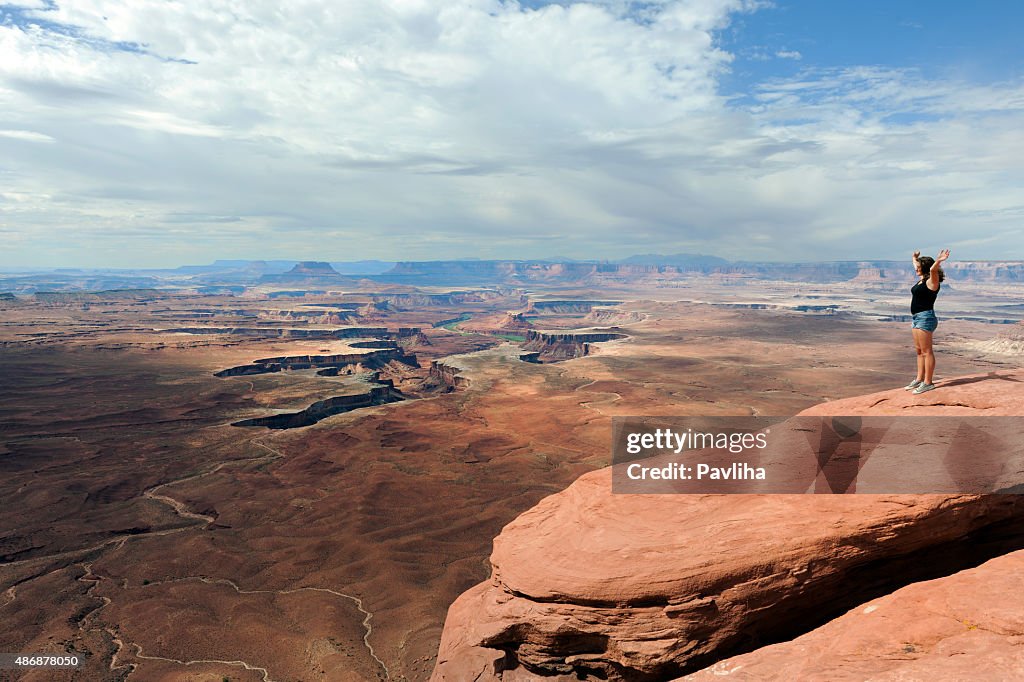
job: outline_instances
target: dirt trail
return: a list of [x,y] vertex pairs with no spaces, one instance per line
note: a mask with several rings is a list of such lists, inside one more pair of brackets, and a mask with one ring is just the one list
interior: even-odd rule
[[[143,491],[142,497],[167,505],[179,516],[201,522],[205,526],[215,521],[214,517],[190,511],[184,503],[158,491],[169,486],[211,475],[230,465],[272,460],[284,457],[282,452],[254,439],[251,444],[266,450],[268,454],[250,458],[229,460],[218,464],[208,470],[156,485]],[[386,681],[391,679],[389,668],[377,655],[370,641],[373,614],[364,608],[362,599],[353,595],[323,587],[304,587],[281,590],[243,590],[234,582],[225,578],[213,579],[203,576],[188,576],[150,584],[196,580],[209,584],[227,584],[239,594],[290,594],[305,591],[325,592],[352,601],[364,617],[362,624],[365,631],[363,641],[370,656],[382,668]],[[132,538],[161,536],[197,529],[197,524],[153,532],[116,536],[89,547],[2,564],[0,568],[25,565],[63,558],[77,558],[115,545],[117,550]],[[262,673],[264,682],[272,682],[266,669],[238,660],[234,661],[215,659],[187,661],[143,654],[140,644],[132,643],[139,659],[158,660],[187,665],[211,663],[239,666]],[[85,593],[90,595],[102,578],[91,571],[94,560],[77,562],[85,571],[78,581],[92,583]],[[108,628],[103,628],[118,646],[111,662],[110,670],[131,666],[130,675],[135,672],[136,664],[117,665],[117,656],[125,646],[119,635]],[[82,616],[79,622],[79,632],[84,632],[89,621],[112,601],[106,597],[98,597],[103,603]],[[0,608],[5,607],[16,599],[16,585],[5,590],[7,600]],[[40,576],[36,575],[20,582],[26,582]]]

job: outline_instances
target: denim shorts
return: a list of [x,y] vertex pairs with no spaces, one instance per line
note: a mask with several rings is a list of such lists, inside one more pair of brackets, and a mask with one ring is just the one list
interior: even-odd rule
[[934,310],[925,310],[913,315],[912,329],[920,329],[928,332],[932,332],[938,327],[938,320],[935,314]]

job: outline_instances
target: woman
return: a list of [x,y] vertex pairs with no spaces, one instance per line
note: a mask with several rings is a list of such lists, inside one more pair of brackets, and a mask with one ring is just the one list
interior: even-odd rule
[[911,288],[912,296],[911,310],[913,317],[912,331],[917,354],[917,375],[915,380],[904,388],[917,395],[934,389],[933,377],[935,362],[932,346],[932,335],[938,324],[934,309],[934,303],[944,277],[940,264],[949,258],[950,251],[946,248],[934,259],[927,256],[920,256],[920,250],[913,253],[913,263],[920,280]]

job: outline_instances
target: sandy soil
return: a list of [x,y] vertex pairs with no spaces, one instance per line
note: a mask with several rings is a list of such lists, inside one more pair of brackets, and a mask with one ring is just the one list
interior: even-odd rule
[[[376,310],[366,327],[421,327],[421,335],[401,340],[422,367],[400,370],[409,400],[334,415],[304,429],[233,428],[232,421],[297,407],[351,390],[358,376],[321,377],[310,370],[221,378],[213,372],[272,356],[352,352],[351,339],[262,338],[231,331],[246,328],[331,330],[339,327],[267,314],[329,299],[286,301],[170,294],[139,302],[2,304],[0,334],[5,377],[0,396],[0,499],[15,501],[0,509],[0,651],[78,651],[88,658],[75,679],[230,680],[424,680],[430,675],[446,610],[455,597],[487,576],[491,539],[518,514],[592,469],[609,464],[610,417],[617,415],[792,414],[822,401],[902,386],[915,371],[909,324],[850,314],[826,315],[787,309],[747,309],[714,304],[734,300],[717,290],[624,289],[612,291],[557,289],[542,292],[547,299],[619,301],[621,316],[555,309],[531,317],[538,330],[613,329],[628,338],[591,345],[590,356],[546,364],[522,363],[520,345],[486,332],[487,325],[432,326],[464,315],[495,319],[526,307],[517,295],[468,303]],[[985,371],[1019,360],[977,350],[1001,325],[952,319],[936,335],[939,376]],[[432,359],[457,368],[468,384],[451,391],[428,376]],[[166,331],[204,325],[227,331],[204,335]],[[33,672],[23,679],[73,679],[72,673]]]

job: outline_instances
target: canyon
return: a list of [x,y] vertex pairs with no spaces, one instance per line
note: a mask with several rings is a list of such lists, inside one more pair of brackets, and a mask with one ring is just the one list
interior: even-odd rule
[[[886,498],[852,513],[857,496],[750,499],[662,495],[641,505],[605,486],[612,419],[623,416],[797,415],[843,399],[862,401],[847,408],[899,413],[914,409],[995,411],[1016,401],[1015,323],[1022,311],[1012,282],[950,280],[936,340],[941,381],[973,376],[946,402],[938,389],[921,399],[900,391],[915,360],[907,323],[898,321],[907,293],[871,282],[821,284],[710,274],[600,272],[597,285],[540,269],[526,287],[504,276],[490,282],[413,283],[373,274],[339,283],[257,282],[263,274],[285,274],[295,264],[252,267],[230,263],[172,276],[194,279],[188,287],[36,293],[19,277],[12,297],[0,297],[0,340],[6,377],[0,395],[0,497],[19,501],[0,510],[0,651],[75,651],[84,657],[80,679],[393,680],[457,679],[469,659],[501,679],[594,675],[625,679],[693,674],[801,640],[907,588],[986,570],[985,559],[1014,556],[1013,497]],[[912,644],[917,652],[950,629],[945,620]],[[658,549],[667,520],[673,522],[678,544]],[[464,274],[492,267],[468,262]],[[650,522],[639,532],[626,521]]]

